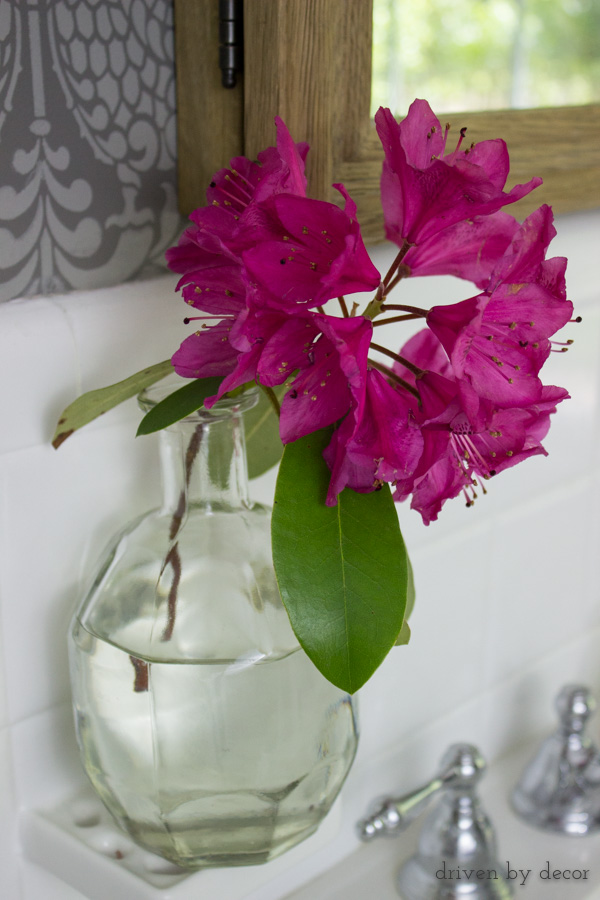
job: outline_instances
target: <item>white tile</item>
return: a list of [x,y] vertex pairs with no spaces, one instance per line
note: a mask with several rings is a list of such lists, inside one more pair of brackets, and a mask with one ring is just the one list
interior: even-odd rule
[[0,433],[0,453],[45,442],[51,440],[58,414],[72,398],[76,389],[76,360],[73,336],[65,314],[50,301],[42,298],[27,299],[0,304],[0,388],[2,399],[3,428]]
[[[556,696],[566,684],[583,684],[591,690],[596,700],[600,702],[600,658],[597,650],[600,637],[600,627],[596,626],[571,641],[567,642],[506,680],[497,683],[484,695],[485,713],[486,751],[492,759],[496,759],[520,744],[540,735],[550,735],[558,726],[558,719],[555,707]],[[588,724],[588,734],[595,740],[598,733],[599,722],[597,713]]]
[[477,695],[481,688],[481,677],[487,645],[488,612],[487,583],[490,548],[490,528],[484,527],[464,538],[461,534],[420,549],[412,555],[416,586],[416,606],[410,621],[412,636],[409,646],[394,648],[375,675],[360,692],[361,741],[366,753],[375,753],[386,747],[395,745]]
[[600,234],[600,215],[597,209],[556,217],[555,224],[557,234],[549,248],[549,256],[566,256],[569,261],[567,268],[567,280],[568,294],[577,307],[581,303],[596,302],[600,296],[597,279],[593,277],[595,262],[595,252]]
[[64,312],[73,329],[81,366],[82,379],[81,390],[85,391],[118,381],[141,369],[170,357],[190,331],[190,326],[183,325],[183,319],[189,312],[189,308],[174,290],[179,276],[169,275],[148,281],[128,283],[117,287],[70,294],[54,298],[53,303]]
[[[83,894],[45,870],[28,860],[22,860],[21,865],[23,888],[22,900],[86,900]],[[12,898],[6,898],[6,900],[12,900]]]
[[588,618],[590,625],[600,625],[600,554],[597,550],[600,546],[600,476],[593,480],[591,490],[591,510],[586,537],[586,551],[584,565],[584,578],[587,586],[588,612]]
[[10,733],[13,757],[14,789],[18,807],[22,809],[42,809],[51,807],[64,799],[74,795],[88,784],[79,757],[76,741],[72,709],[69,701],[10,726]]
[[558,649],[567,641],[574,639],[589,626],[589,608],[585,578],[586,534],[593,504],[589,484],[584,481],[571,487],[558,488],[542,501],[516,508],[513,513],[497,516],[494,521],[494,546],[491,571],[490,606],[492,616],[487,658],[487,684],[492,685],[526,667],[542,656]]
[[[2,588],[0,583],[0,731],[7,725],[9,720],[8,713],[8,707],[6,687],[6,677],[5,672],[6,662],[2,651],[3,643],[2,609],[3,605],[3,601]],[[1,520],[1,510],[5,509],[6,504],[5,485],[5,481],[2,457],[0,455],[0,522]],[[0,556],[2,556],[1,549],[0,543]]]
[[158,503],[159,489],[154,438],[135,441],[124,426],[80,434],[67,442],[57,452],[47,445],[5,456],[6,498],[0,535],[5,561],[0,572],[4,650],[9,712],[13,722],[63,700],[68,694],[66,639],[69,619],[82,593],[82,576],[88,577],[108,539],[129,520]]
[[21,897],[18,870],[18,848],[16,802],[13,784],[13,775],[12,756],[8,729],[0,729],[0,881],[2,900],[17,900]]

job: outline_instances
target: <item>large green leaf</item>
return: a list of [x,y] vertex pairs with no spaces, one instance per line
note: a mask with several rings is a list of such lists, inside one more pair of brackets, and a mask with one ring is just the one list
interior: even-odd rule
[[328,429],[308,436],[286,446],[279,471],[272,524],[273,557],[280,591],[294,630],[304,650],[327,679],[342,689],[353,693],[368,680],[400,635],[404,620],[408,580],[408,560],[389,486],[365,495],[346,489],[341,493],[336,507],[326,507],[325,500],[330,474],[321,454],[332,434]]
[[136,436],[146,435],[161,430],[190,415],[202,407],[206,398],[216,394],[221,383],[223,377],[208,377],[195,379],[176,390],[154,406],[144,417],[140,423]]
[[67,407],[60,416],[52,442],[53,446],[57,449],[72,433],[119,404],[124,401],[136,395],[142,390],[165,377],[173,371],[171,361],[167,360],[140,371],[122,381],[112,385],[83,394]]
[[404,621],[400,632],[395,642],[396,646],[405,645],[409,643],[411,635],[411,631],[408,624],[408,620],[414,608],[416,596],[415,589],[413,568],[409,557],[407,556],[408,575],[407,594],[407,598]]
[[[267,394],[261,390],[258,404],[246,412],[244,417],[248,463],[248,472],[250,479],[255,478],[267,471],[279,461],[283,452],[283,446],[279,434],[279,419]],[[282,385],[273,389],[279,401],[287,389],[287,385]]]

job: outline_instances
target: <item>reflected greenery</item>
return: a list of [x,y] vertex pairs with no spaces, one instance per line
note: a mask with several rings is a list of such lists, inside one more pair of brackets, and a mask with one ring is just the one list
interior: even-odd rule
[[408,0],[374,0],[374,28],[372,102],[373,112],[381,105],[388,106],[403,115],[414,97],[426,97],[436,111],[526,108],[583,104],[600,101],[600,0],[421,0],[418,4]]

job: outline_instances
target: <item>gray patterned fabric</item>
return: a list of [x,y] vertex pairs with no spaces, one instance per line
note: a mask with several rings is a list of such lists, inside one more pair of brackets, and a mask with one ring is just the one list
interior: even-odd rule
[[172,5],[171,0],[0,0],[0,299],[104,286],[164,272],[164,250],[174,243],[184,224],[178,213],[176,201],[175,96],[173,50]]

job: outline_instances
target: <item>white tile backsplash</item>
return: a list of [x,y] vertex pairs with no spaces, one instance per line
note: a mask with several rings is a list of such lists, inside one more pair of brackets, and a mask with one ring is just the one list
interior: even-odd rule
[[56,421],[54,410],[60,411],[74,396],[77,390],[76,367],[76,349],[71,330],[64,312],[51,301],[42,297],[3,303],[0,316],[0,371],[2,422],[0,430],[0,453],[45,444],[52,438]]
[[17,810],[15,791],[13,781],[13,770],[9,728],[0,728],[0,897],[4,900],[20,900],[20,884],[18,866]]
[[[545,443],[550,456],[532,459],[490,481],[487,495],[467,511],[460,499],[447,503],[438,521],[426,529],[405,503],[398,512],[414,565],[418,593],[410,646],[395,649],[361,694],[362,737],[357,761],[343,793],[344,821],[331,853],[339,858],[356,844],[352,824],[375,794],[411,786],[430,776],[449,741],[474,740],[491,760],[537,731],[554,727],[553,697],[564,682],[584,679],[600,698],[600,666],[597,648],[600,635],[600,475],[597,464],[600,429],[600,318],[595,259],[600,213],[588,213],[560,219],[553,253],[570,255],[569,285],[584,323],[567,328],[575,343],[568,353],[552,356],[545,377],[569,388],[573,397],[560,408]],[[173,293],[175,276],[57,298],[17,301],[0,306],[0,367],[3,428],[0,439],[0,863],[3,900],[79,897],[29,862],[22,864],[22,888],[16,871],[15,809],[44,805],[82,780],[70,718],[65,647],[66,625],[84,579],[109,537],[126,521],[159,501],[156,438],[133,439],[139,416],[133,399],[72,437],[56,452],[49,445],[58,414],[78,393],[122,379],[138,369],[170,356],[188,330],[181,324],[186,309]],[[406,284],[405,302],[429,304],[463,299],[470,286],[445,279],[417,279]],[[274,472],[256,483],[253,496],[266,503],[272,498]],[[392,255],[389,246],[375,249],[376,265],[385,270]],[[267,895],[274,900],[285,893],[281,871]],[[398,326],[398,346],[409,335]]]

